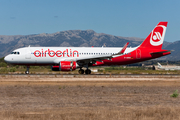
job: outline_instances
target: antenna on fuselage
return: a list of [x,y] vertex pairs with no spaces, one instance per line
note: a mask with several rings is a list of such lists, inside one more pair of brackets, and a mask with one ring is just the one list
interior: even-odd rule
[[102,48],[105,47],[106,47],[106,43],[104,43],[102,47]]

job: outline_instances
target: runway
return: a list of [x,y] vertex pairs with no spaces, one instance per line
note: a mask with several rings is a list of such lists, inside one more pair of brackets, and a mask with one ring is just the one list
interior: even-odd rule
[[1,82],[6,81],[32,81],[36,82],[40,81],[41,82],[45,81],[54,82],[71,81],[156,81],[154,80],[163,81],[179,81],[180,79],[180,75],[167,75],[169,74],[163,75],[141,75],[143,74],[139,75],[131,74],[132,75],[122,74],[124,75],[118,74],[113,74],[115,75],[109,74],[97,74],[87,75],[69,74],[60,75],[58,74],[32,74],[28,75],[22,74],[1,74],[0,76],[0,80]]

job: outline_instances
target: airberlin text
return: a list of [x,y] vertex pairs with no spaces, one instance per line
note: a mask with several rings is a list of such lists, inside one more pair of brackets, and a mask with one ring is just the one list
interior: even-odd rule
[[35,57],[46,57],[48,55],[50,57],[77,57],[75,56],[79,57],[79,54],[77,50],[72,51],[71,49],[67,49],[63,51],[57,50],[58,51],[51,50],[49,49],[44,51],[42,48],[41,50],[37,50],[33,53]]

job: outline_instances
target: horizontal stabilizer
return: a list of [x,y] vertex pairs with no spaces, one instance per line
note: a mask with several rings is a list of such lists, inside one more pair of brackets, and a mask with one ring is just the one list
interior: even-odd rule
[[149,53],[152,54],[159,54],[171,52],[174,50],[168,50],[166,51],[155,52]]

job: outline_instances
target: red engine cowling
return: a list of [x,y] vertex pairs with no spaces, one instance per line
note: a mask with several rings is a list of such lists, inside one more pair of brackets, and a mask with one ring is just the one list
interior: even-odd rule
[[52,66],[51,70],[52,68],[52,71],[72,71],[76,69],[77,67],[77,65],[75,61],[60,61],[59,66]]

